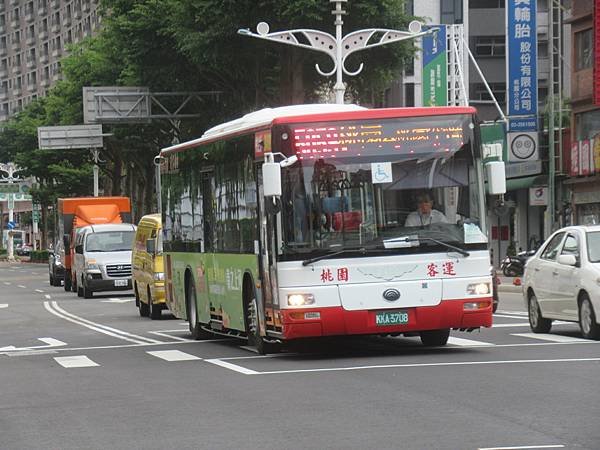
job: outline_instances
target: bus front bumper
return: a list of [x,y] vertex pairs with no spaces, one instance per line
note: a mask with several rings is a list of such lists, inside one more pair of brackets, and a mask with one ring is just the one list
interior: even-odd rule
[[[350,311],[340,307],[285,309],[280,311],[283,340],[313,337],[345,335],[408,333],[428,330],[447,329],[472,329],[492,326],[492,297],[491,297],[445,300],[436,306],[426,307],[392,308],[388,310],[366,310]],[[408,322],[396,325],[387,325],[377,324],[377,315],[385,311],[408,313]]]

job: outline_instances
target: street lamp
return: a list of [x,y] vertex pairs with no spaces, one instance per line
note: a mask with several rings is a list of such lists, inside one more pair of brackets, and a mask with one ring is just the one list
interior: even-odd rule
[[[363,62],[356,71],[351,71],[346,68],[345,63],[348,56],[353,53],[362,50],[404,40],[416,38],[433,32],[433,29],[421,32],[421,24],[417,21],[413,21],[409,24],[408,31],[402,31],[390,29],[374,28],[355,31],[343,37],[342,32],[343,21],[341,17],[347,13],[342,8],[342,4],[348,0],[330,0],[330,3],[335,3],[335,9],[331,12],[335,16],[336,36],[318,30],[306,29],[289,30],[271,33],[267,22],[260,22],[257,26],[257,33],[253,33],[248,29],[240,29],[237,34],[281,43],[317,51],[327,54],[332,59],[334,67],[329,72],[323,71],[316,63],[315,68],[319,74],[327,77],[336,74],[336,82],[334,86],[336,97],[336,103],[343,104],[344,100],[345,86],[342,79],[343,74],[354,76],[360,74],[363,68]],[[297,36],[301,36],[309,43],[300,42]]]
[[[14,173],[23,170],[11,162],[7,163],[0,163],[0,171],[6,172],[9,175],[6,177],[1,177],[0,182],[7,182],[8,184],[12,184],[16,181],[20,181],[22,179],[19,177],[14,175]],[[13,238],[12,231],[9,230],[8,237],[8,261],[14,261],[14,251]],[[8,219],[9,223],[14,221],[14,201],[12,193],[8,193],[8,203],[9,215]]]

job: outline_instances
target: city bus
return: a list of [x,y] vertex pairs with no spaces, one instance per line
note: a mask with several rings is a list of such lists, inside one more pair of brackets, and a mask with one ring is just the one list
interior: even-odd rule
[[[194,340],[220,333],[245,339],[261,353],[277,350],[282,344],[306,338],[355,335],[419,336],[424,346],[446,345],[451,330],[471,331],[492,325],[492,284],[485,218],[486,182],[488,194],[500,194],[505,187],[503,162],[483,163],[476,110],[471,107],[447,107],[368,109],[355,105],[332,105],[322,104],[265,109],[209,129],[199,138],[160,150],[160,183],[167,308],[177,317],[187,321]],[[418,202],[429,203],[427,213]]]

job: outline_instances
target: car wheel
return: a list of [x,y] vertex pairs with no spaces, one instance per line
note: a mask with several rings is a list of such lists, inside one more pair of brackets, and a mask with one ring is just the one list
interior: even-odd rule
[[187,313],[189,328],[192,339],[196,340],[212,338],[212,334],[202,329],[199,320],[197,310],[197,301],[196,290],[192,276],[190,275],[187,280],[186,299]]
[[83,288],[80,286],[78,286],[77,289],[77,296],[79,297],[83,297],[84,295]]
[[65,271],[64,282],[64,289],[66,292],[70,292],[71,290],[71,280],[70,273],[66,272]]
[[262,355],[270,353],[275,353],[279,352],[280,348],[278,344],[266,341],[263,336],[260,335],[260,320],[258,312],[258,305],[256,297],[253,293],[246,305],[246,326],[248,338],[248,344],[256,349],[258,353]]
[[596,321],[596,317],[590,300],[587,294],[583,294],[579,307],[579,324],[583,337],[587,339],[600,340],[600,326]]
[[543,317],[535,294],[531,293],[529,297],[528,308],[528,314],[530,326],[531,330],[535,333],[548,333],[550,330],[552,325],[552,321]]
[[52,285],[56,287],[62,286],[61,285],[61,281],[58,277],[54,276]]
[[420,331],[420,338],[423,345],[428,346],[441,346],[446,345],[449,338],[450,329],[444,329],[440,330],[436,330]]
[[153,303],[150,288],[148,287],[147,291],[147,295],[149,311],[150,318],[153,320],[157,320],[161,318],[161,305]]
[[73,292],[77,292],[77,283],[76,278],[73,278],[70,284],[72,293]]
[[54,286],[54,278],[52,274],[49,274],[49,284],[52,286]]
[[92,298],[93,296],[93,290],[89,288],[84,284],[83,287],[83,297],[86,299]]

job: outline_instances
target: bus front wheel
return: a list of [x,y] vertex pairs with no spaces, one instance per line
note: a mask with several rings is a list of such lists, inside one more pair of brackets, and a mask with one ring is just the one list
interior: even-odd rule
[[444,329],[440,330],[436,330],[420,331],[420,338],[423,345],[428,346],[441,346],[446,345],[450,334],[450,329]]
[[258,303],[255,295],[253,293],[246,305],[246,326],[249,346],[255,347],[259,354],[263,355],[269,353],[275,353],[279,350],[279,346],[274,343],[266,341],[260,334],[260,321],[258,311]]

